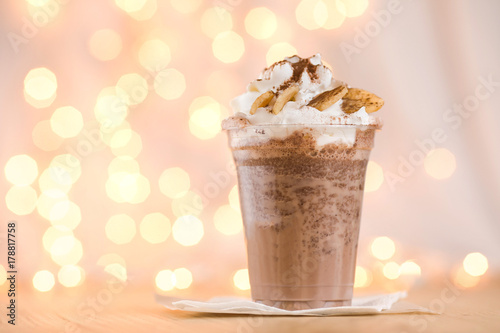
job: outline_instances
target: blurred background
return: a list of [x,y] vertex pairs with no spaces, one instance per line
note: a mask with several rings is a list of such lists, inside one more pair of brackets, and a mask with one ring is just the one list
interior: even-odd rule
[[494,0],[388,1],[346,0],[261,1],[224,0],[11,0],[0,3],[0,119],[1,211],[0,232],[0,289],[6,290],[7,255],[6,251],[7,223],[16,222],[18,281],[28,293],[72,292],[112,279],[160,293],[172,295],[249,295],[244,241],[234,165],[219,123],[230,114],[229,104],[263,68],[284,57],[297,54],[305,58],[320,52],[338,79],[381,95],[387,103],[379,114],[384,120],[384,128],[378,134],[368,170],[356,276],[356,293],[408,289],[415,285],[448,281],[461,288],[478,288],[500,270],[500,153],[500,83],[499,2]]

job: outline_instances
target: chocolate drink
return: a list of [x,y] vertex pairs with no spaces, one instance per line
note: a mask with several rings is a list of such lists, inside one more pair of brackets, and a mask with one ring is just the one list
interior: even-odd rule
[[[355,265],[366,166],[373,141],[375,127],[331,126],[286,127],[291,134],[281,138],[274,138],[272,126],[253,126],[246,128],[229,130],[229,141],[237,168],[239,189],[248,253],[248,260],[252,297],[257,302],[289,310],[305,309],[322,307],[350,305],[352,296]],[[355,130],[355,141],[353,146],[333,143],[318,147],[316,138],[324,132],[335,133]]]

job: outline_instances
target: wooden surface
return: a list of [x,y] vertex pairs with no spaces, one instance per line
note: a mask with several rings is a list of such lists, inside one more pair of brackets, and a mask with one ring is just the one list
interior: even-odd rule
[[448,284],[411,290],[406,301],[435,310],[444,312],[439,315],[402,314],[390,315],[331,317],[278,317],[195,314],[177,311],[170,311],[155,303],[151,291],[140,290],[129,285],[122,289],[111,290],[116,293],[109,292],[110,288],[80,291],[73,291],[68,295],[68,290],[44,294],[32,292],[29,288],[20,288],[19,293],[16,327],[6,324],[5,305],[6,298],[0,298],[1,303],[0,332],[236,332],[240,333],[253,332],[394,332],[402,333],[411,332],[500,332],[500,284],[497,280],[470,290],[456,290]]

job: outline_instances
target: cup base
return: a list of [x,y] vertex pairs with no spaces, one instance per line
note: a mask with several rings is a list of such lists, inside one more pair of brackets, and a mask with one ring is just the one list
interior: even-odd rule
[[286,310],[302,310],[333,307],[350,306],[352,301],[349,299],[347,300],[321,300],[299,301],[291,301],[269,300],[254,300],[254,302],[278,308]]

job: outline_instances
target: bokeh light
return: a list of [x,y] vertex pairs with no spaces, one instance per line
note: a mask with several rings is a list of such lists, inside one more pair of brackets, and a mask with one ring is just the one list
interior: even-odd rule
[[371,254],[376,258],[380,260],[386,260],[391,258],[395,253],[395,245],[393,241],[389,238],[384,236],[385,237],[379,237],[375,238],[371,244],[370,251],[371,249]]
[[184,76],[181,72],[177,70],[172,68],[168,68],[160,71],[156,74],[154,82],[154,89],[157,94],[161,97],[166,100],[173,100],[181,97],[186,89],[186,81]]
[[486,257],[482,254],[478,252],[474,252],[467,255],[463,261],[463,267],[466,273],[472,276],[481,276],[485,274],[488,269],[488,261]]
[[71,179],[66,176],[66,171],[65,173],[64,169],[62,174],[59,173],[60,169],[54,167],[50,167],[42,171],[38,180],[38,184],[41,191],[58,190],[67,193],[71,189],[72,185]]
[[460,266],[455,272],[453,276],[453,283],[457,286],[463,288],[470,288],[474,287],[478,284],[480,280],[480,276],[473,276],[469,274],[464,270],[463,266]]
[[122,40],[120,35],[116,31],[109,29],[103,29],[97,31],[93,33],[89,40],[88,45],[90,53],[97,59],[103,61],[107,61],[115,59],[120,53],[122,49]]
[[46,5],[51,1],[49,0],[26,0],[29,5],[36,7],[42,7]]
[[[75,203],[71,201],[63,201],[54,205],[52,212],[50,221],[52,225],[57,226],[62,226],[66,227],[71,230],[74,230],[80,223],[82,218],[81,215],[81,210],[79,206]],[[57,216],[53,211],[57,211],[58,212]],[[62,206],[61,208],[57,206]]]
[[345,11],[340,11],[335,1],[324,1],[326,8],[327,17],[326,20],[322,26],[322,28],[330,30],[331,29],[335,29],[341,26],[345,19],[346,18]]
[[94,109],[94,113],[97,121],[102,125],[108,130],[115,128],[121,125],[124,121],[128,114],[128,107],[126,103],[118,95],[117,97],[116,87],[108,87],[103,89],[102,89],[98,96]]
[[51,290],[54,286],[55,284],[55,280],[54,276],[51,272],[46,270],[42,270],[35,273],[34,277],[33,277],[32,281],[34,288],[41,292],[47,292]]
[[14,213],[18,215],[26,215],[32,213],[35,208],[37,204],[37,194],[35,190],[30,186],[12,186],[8,191],[5,198],[6,205],[9,210]]
[[112,136],[110,141],[110,145],[112,153],[116,156],[128,156],[133,158],[137,157],[142,150],[143,149],[141,136],[136,132],[130,129],[123,129],[115,132]]
[[121,281],[123,282],[127,281],[128,277],[127,271],[125,266],[119,263],[113,263],[109,264],[104,267],[104,271],[109,274]]
[[131,174],[140,173],[140,167],[137,161],[132,158],[133,157],[127,156],[118,156],[113,159],[110,163],[108,167],[108,175],[119,173],[126,173]]
[[176,278],[174,274],[171,270],[163,270],[159,272],[158,272],[155,278],[155,282],[157,287],[163,291],[167,291],[172,290],[175,286],[176,282]]
[[146,4],[147,0],[115,0],[115,3],[119,8],[128,13],[140,11],[144,6]]
[[227,31],[219,34],[214,38],[212,45],[212,49],[213,53],[216,58],[224,63],[232,63],[238,61],[242,56],[245,50],[244,39],[235,32],[231,31]]
[[294,47],[290,44],[286,42],[281,42],[279,43],[273,44],[268,51],[266,55],[266,60],[267,66],[269,66],[276,62],[281,60],[285,57],[289,57],[297,54],[297,51],[295,47]]
[[237,211],[240,211],[240,202],[238,185],[235,185],[231,190],[228,196],[229,203],[232,208]]
[[136,233],[136,225],[134,220],[129,216],[125,214],[119,214],[111,217],[107,222],[105,227],[105,231],[107,238],[111,241],[116,244],[125,244],[130,242],[134,237]]
[[397,279],[400,275],[400,267],[397,263],[393,262],[389,262],[385,264],[383,268],[383,273],[385,277],[391,280]]
[[140,64],[147,70],[152,71],[158,71],[163,69],[170,63],[171,59],[171,52],[169,46],[163,41],[159,39],[153,39],[147,41],[142,44],[139,50],[138,56]]
[[420,276],[421,274],[421,269],[419,265],[412,261],[405,261],[400,267],[400,271],[401,275],[409,275]]
[[368,0],[335,0],[337,7],[341,13],[348,17],[357,17],[362,15],[366,10],[369,4]]
[[190,215],[186,215],[178,218],[173,225],[172,230],[173,238],[180,244],[184,246],[192,246],[198,244],[202,238],[204,234],[204,229],[203,224],[197,217]]
[[[127,14],[137,21],[145,21],[151,19],[155,13],[156,13],[158,8],[157,4],[157,0],[144,0],[144,4],[139,10],[135,11],[131,11],[127,12]],[[129,0],[124,0],[127,1],[131,1]]]
[[203,0],[170,0],[170,2],[173,8],[177,11],[183,14],[186,14],[191,13],[197,10],[201,4]]
[[57,264],[61,266],[68,265],[76,265],[80,261],[83,256],[83,247],[80,241],[72,236],[64,236],[55,240],[51,248],[50,252],[52,260]]
[[192,134],[198,138],[204,140],[211,139],[221,132],[221,128],[220,123],[228,114],[227,110],[219,103],[214,99],[208,96],[202,96],[193,100],[189,108],[190,119],[189,120],[189,127]]
[[118,173],[111,174],[106,183],[106,193],[110,199],[119,203],[126,202],[134,204],[138,204],[144,202],[149,196],[151,192],[149,180],[144,175],[137,173],[118,172]]
[[142,103],[146,98],[148,94],[149,90],[147,81],[140,75],[136,73],[129,73],[121,76],[118,81],[116,87],[117,96],[123,101],[129,105],[136,105]]
[[80,267],[75,265],[66,265],[61,267],[58,273],[58,279],[59,283],[65,287],[75,287],[82,284],[84,280],[85,274],[84,270]]
[[171,203],[172,211],[175,217],[179,217],[187,215],[199,216],[202,212],[204,208],[204,204],[203,200],[200,195],[192,191],[188,191],[178,197],[173,199]]
[[456,169],[456,160],[454,154],[448,150],[444,148],[437,148],[429,152],[425,158],[424,163],[424,167],[427,173],[432,177],[436,179],[444,179],[448,178],[452,176]]
[[250,284],[249,280],[248,269],[241,269],[237,271],[236,271],[233,276],[233,282],[236,288],[237,288],[241,290],[249,290],[250,288]]
[[74,137],[78,135],[82,129],[84,124],[82,115],[78,110],[71,106],[67,106],[56,109],[52,115],[50,121],[51,127],[55,134],[56,134],[63,138],[69,138]]
[[215,38],[219,33],[230,31],[233,26],[232,17],[230,13],[224,8],[217,6],[208,9],[204,12],[201,18],[201,29],[203,33],[207,36],[211,38]]
[[44,234],[42,238],[42,242],[44,249],[49,253],[51,249],[57,239],[70,236],[73,236],[73,232],[68,228],[65,226],[61,226],[57,225],[59,226],[52,226],[47,229]]
[[25,94],[36,101],[40,101],[51,100],[55,96],[56,92],[58,86],[57,79],[54,73],[45,67],[41,67],[30,70],[26,76],[24,82],[24,90]]
[[60,147],[64,140],[63,138],[53,132],[51,125],[50,120],[44,120],[37,123],[33,129],[32,134],[32,138],[34,145],[44,151],[52,151],[56,150]]
[[192,284],[193,280],[192,273],[186,268],[178,268],[173,271],[173,272],[175,279],[175,287],[178,289],[187,289]]
[[321,28],[327,21],[328,17],[328,8],[324,0],[301,0],[297,7],[296,6],[295,14],[297,22],[303,27],[308,30],[313,30]]
[[159,183],[160,191],[166,196],[170,198],[177,198],[181,197],[189,190],[190,186],[190,178],[188,173],[182,169],[178,167],[173,167],[163,171],[159,179]]
[[366,173],[365,188],[365,192],[372,192],[378,190],[383,183],[384,181],[384,175],[383,170],[381,166],[375,162],[371,161],[369,161],[367,167]]
[[[37,205],[37,210],[40,216],[48,220],[61,216],[60,209],[66,209],[69,207],[69,201],[66,193],[57,189],[50,189],[42,192],[38,198]],[[68,205],[64,206],[66,202]]]
[[150,213],[143,218],[140,224],[140,234],[148,243],[155,244],[163,242],[167,239],[171,232],[171,227],[170,220],[164,215],[160,213]]
[[233,235],[239,233],[243,228],[243,224],[240,212],[236,210],[230,205],[225,205],[218,208],[214,216],[214,222],[216,229],[220,232],[225,235]]
[[14,185],[29,185],[34,182],[38,175],[38,166],[36,161],[31,157],[24,154],[20,155],[13,156],[8,160],[4,168],[5,176],[8,181]]
[[372,282],[373,278],[372,274],[371,273],[368,269],[366,269],[361,266],[356,266],[355,271],[354,289],[355,288],[362,288],[370,286]]
[[51,171],[55,173],[55,177],[59,177],[60,180],[64,182],[69,182],[73,184],[80,178],[82,170],[81,167],[80,159],[75,156],[71,154],[62,154],[54,157],[50,163]]
[[245,19],[245,28],[248,34],[257,39],[266,39],[270,37],[275,33],[277,28],[277,24],[276,15],[269,9],[265,7],[260,7],[252,9],[246,16]]

